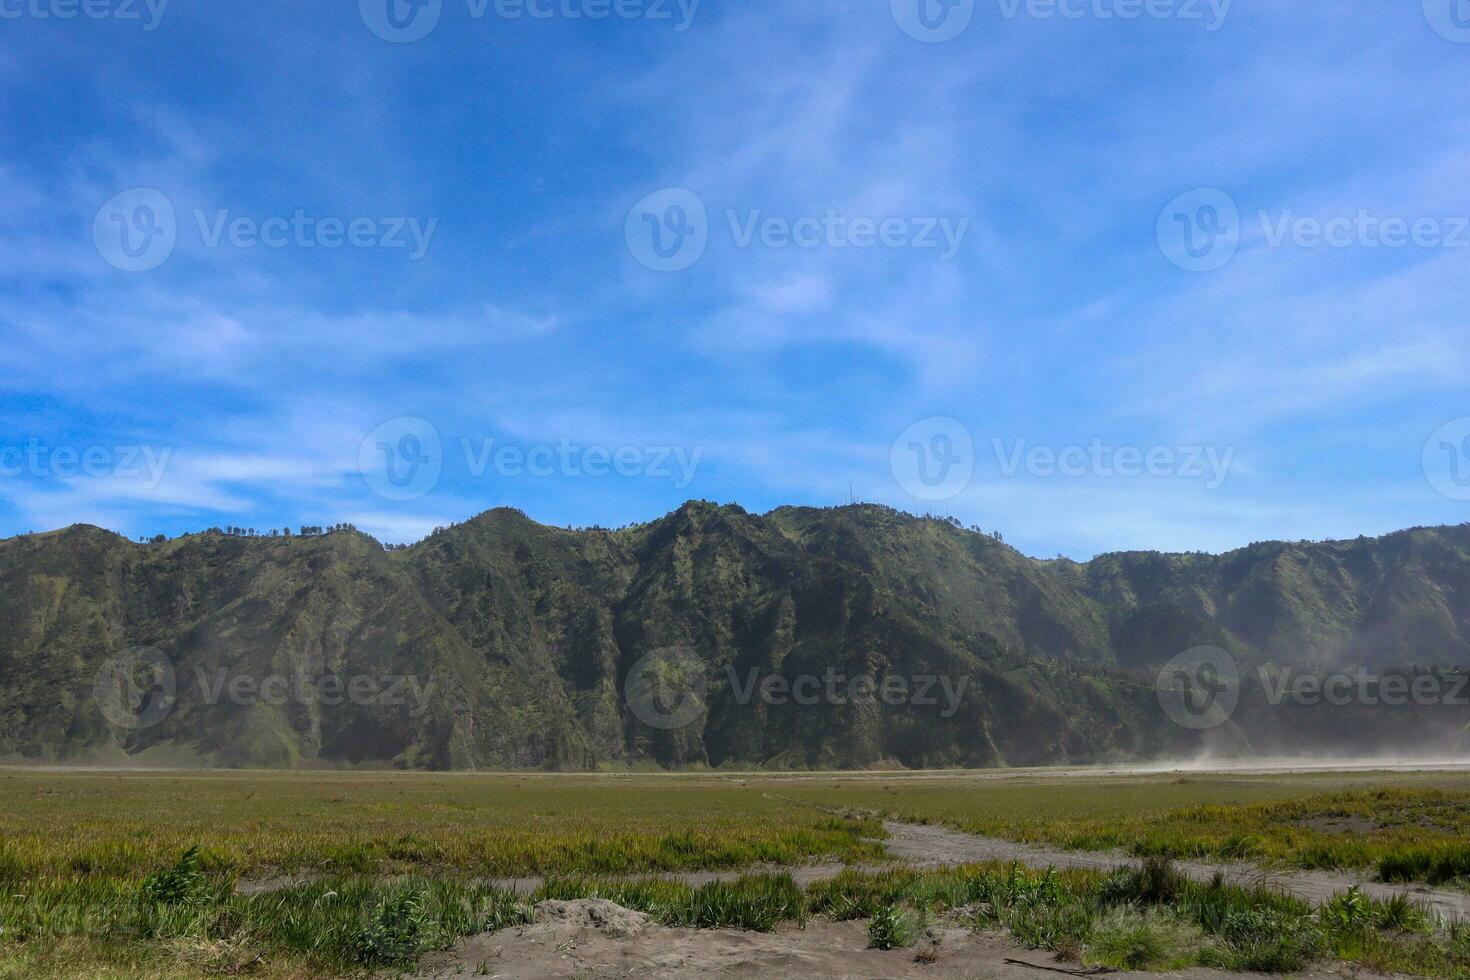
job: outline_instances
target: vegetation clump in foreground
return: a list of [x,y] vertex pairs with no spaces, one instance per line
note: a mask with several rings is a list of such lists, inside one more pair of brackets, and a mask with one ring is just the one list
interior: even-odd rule
[[[83,877],[9,881],[0,902],[0,975],[75,975],[77,961],[153,976],[191,976],[248,971],[261,976],[348,975],[412,967],[426,952],[450,948],[460,938],[526,923],[540,900],[602,898],[647,914],[663,925],[769,931],[819,914],[841,920],[867,919],[870,945],[886,950],[913,946],[928,916],[938,915],[978,930],[1003,930],[1023,947],[1051,951],[1064,960],[1128,970],[1174,970],[1196,965],[1275,974],[1298,971],[1321,959],[1336,958],[1381,971],[1470,979],[1470,929],[1446,926],[1406,899],[1378,903],[1353,889],[1316,908],[1278,893],[1188,880],[1160,858],[1107,874],[1089,871],[1033,872],[1017,866],[986,865],[927,872],[899,869],[870,873],[851,870],[802,890],[788,874],[753,875],[696,887],[668,879],[552,878],[530,895],[439,876],[377,880],[363,876],[339,877],[252,895],[238,893],[234,876],[203,871],[198,850],[190,849],[173,866],[137,881]],[[69,959],[50,964],[46,950],[69,948]]]

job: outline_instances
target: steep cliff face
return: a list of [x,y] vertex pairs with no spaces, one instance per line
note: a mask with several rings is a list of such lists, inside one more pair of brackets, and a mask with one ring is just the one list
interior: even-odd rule
[[[1395,712],[1357,704],[1317,713],[1271,706],[1254,671],[1264,664],[1383,667],[1470,664],[1470,527],[1423,529],[1348,542],[1258,545],[1222,556],[1135,553],[1103,556],[1087,564],[1033,561],[986,535],[872,506],[780,510],[764,515],[695,502],[653,523],[615,532],[546,528],[513,511],[493,511],[395,553],[352,531],[307,538],[242,538],[209,533],[143,546],[88,526],[0,541],[0,757],[271,766],[361,763],[440,768],[537,767],[587,768],[627,764],[812,767],[1021,765],[1164,755],[1225,741],[1236,747],[1358,749],[1423,738],[1453,747],[1465,719],[1449,708]],[[1229,649],[1247,674],[1236,719],[1207,737],[1170,722],[1155,696],[1155,670],[1183,649],[1206,644]],[[137,676],[121,719],[96,692],[122,654],[144,648],[158,652],[123,660]],[[627,698],[630,674],[657,675],[654,721]],[[173,690],[138,691],[160,683],[159,657],[172,674]]]

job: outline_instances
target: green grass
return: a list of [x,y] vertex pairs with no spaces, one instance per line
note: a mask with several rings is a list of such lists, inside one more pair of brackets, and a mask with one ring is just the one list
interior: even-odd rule
[[981,774],[769,778],[293,773],[72,773],[0,771],[0,882],[37,874],[134,875],[168,866],[184,848],[199,845],[204,869],[255,878],[297,872],[385,874],[442,871],[493,877],[570,874],[616,875],[877,860],[883,831],[873,814],[947,824],[969,832],[1078,849],[1118,849],[1140,856],[1252,860],[1286,866],[1365,869],[1389,881],[1444,883],[1470,876],[1470,780],[1459,774],[1160,775],[1116,777]]
[[376,874],[452,872],[491,878],[563,874],[633,874],[879,859],[883,828],[871,819],[846,819],[786,802],[735,781],[577,776],[567,777],[312,773],[69,773],[0,771],[0,883],[37,875],[133,876],[167,867],[188,847],[199,846],[204,869],[249,878],[299,872]]
[[897,906],[889,905],[878,909],[870,922],[867,930],[870,947],[882,950],[890,950],[908,948],[916,945],[922,926],[922,920],[911,911]]
[[[325,975],[343,975],[366,969],[407,967],[429,950],[446,948],[459,938],[527,921],[528,909],[511,893],[492,887],[445,879],[411,878],[384,881],[357,877],[330,879],[258,895],[238,895],[233,878],[202,874],[192,854],[186,854],[175,867],[132,884],[113,879],[39,879],[25,883],[25,891],[0,894],[0,976],[34,959],[36,947],[48,948],[59,941],[81,945],[84,960],[139,970],[139,976],[190,968],[200,972],[237,972],[263,964],[267,973],[304,968]],[[33,964],[27,974],[45,976]]]
[[1119,970],[1150,971],[1181,969],[1199,962],[1202,939],[1198,927],[1158,910],[1123,908],[1110,911],[1091,925],[1084,962],[1091,966],[1104,966]]
[[[4,771],[0,784],[0,977],[190,977],[238,973],[289,980],[397,969],[469,935],[525,920],[530,900],[602,896],[670,925],[768,930],[812,915],[876,922],[875,945],[905,942],[907,929],[938,913],[1080,962],[1170,969],[1182,963],[1287,972],[1319,958],[1336,958],[1375,970],[1470,980],[1470,934],[1442,927],[1409,901],[1374,902],[1352,892],[1316,909],[1279,895],[1187,881],[1160,859],[1128,871],[1041,873],[990,865],[921,873],[904,869],[857,872],[801,889],[785,874],[759,874],[699,887],[635,876],[666,872],[880,860],[881,813],[1019,839],[1160,856],[1247,857],[1270,863],[1374,869],[1388,880],[1451,881],[1463,878],[1464,841],[1470,838],[1470,798],[1463,775],[1047,777],[1036,773],[786,777],[444,776],[422,774],[60,773]],[[236,891],[239,880],[307,872],[312,882],[249,896]],[[540,891],[524,901],[482,879],[548,875]]]
[[1168,774],[1104,778],[1083,775],[1062,778],[1023,774],[1001,779],[993,775],[927,780],[902,778],[815,782],[798,794],[804,799],[926,823],[941,823],[967,832],[1077,850],[1117,850],[1141,857],[1153,855],[1181,859],[1242,860],[1283,867],[1363,870],[1386,881],[1441,883],[1470,879],[1470,780],[1463,774],[1332,773],[1284,776]]
[[1003,929],[1019,945],[1091,964],[1138,970],[1172,970],[1196,965],[1273,973],[1296,972],[1319,960],[1336,958],[1375,969],[1459,980],[1470,978],[1470,934],[1442,927],[1408,901],[1375,902],[1351,891],[1317,909],[1277,893],[1188,880],[1160,861],[1107,874],[1093,871],[1030,871],[1017,866],[983,865],[937,871],[852,872],[802,891],[787,874],[752,875],[695,887],[670,880],[553,878],[526,899],[492,886],[446,877],[373,878],[348,875],[252,896],[238,894],[233,877],[203,872],[196,853],[184,853],[172,867],[131,882],[102,878],[38,879],[0,895],[0,976],[53,977],[93,975],[184,977],[245,972],[267,977],[346,976],[410,968],[427,952],[449,948],[460,938],[526,922],[533,904],[544,899],[606,898],[673,926],[769,930],[819,914],[841,919],[869,919],[869,943],[882,950],[912,946],[928,916],[943,915],[979,929]]

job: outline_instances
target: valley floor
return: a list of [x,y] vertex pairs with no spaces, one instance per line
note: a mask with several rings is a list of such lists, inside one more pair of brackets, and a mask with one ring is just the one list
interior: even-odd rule
[[[606,775],[0,771],[0,976],[188,977],[243,972],[262,977],[339,976],[408,969],[429,976],[732,976],[1039,977],[1101,964],[1203,978],[1222,975],[1205,967],[1301,973],[1350,967],[1356,976],[1399,973],[1470,980],[1470,778],[1462,766],[1411,771],[1302,770],[1274,765],[1240,771],[1057,770],[970,773]],[[871,933],[886,922],[908,937],[893,950],[870,949]]]

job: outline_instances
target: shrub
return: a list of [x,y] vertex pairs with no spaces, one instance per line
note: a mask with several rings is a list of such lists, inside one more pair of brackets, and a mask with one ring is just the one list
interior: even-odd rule
[[875,873],[857,872],[847,869],[831,880],[812,884],[808,890],[808,905],[811,912],[826,915],[838,921],[846,921],[874,918],[881,909],[903,902],[912,892],[919,877],[915,872],[907,870],[892,870]]
[[1219,940],[1205,950],[1201,960],[1207,965],[1234,970],[1280,973],[1299,971],[1322,956],[1326,947],[1326,938],[1312,918],[1267,906],[1230,911],[1222,923]]
[[1201,935],[1198,929],[1180,922],[1156,910],[1140,911],[1126,908],[1113,911],[1095,923],[1086,946],[1086,963],[1123,970],[1153,970],[1176,969],[1192,964],[1196,959],[1201,943]]
[[145,906],[168,906],[182,904],[195,899],[201,894],[206,879],[201,867],[201,858],[198,846],[194,846],[185,851],[177,863],[171,868],[151,874],[144,879],[139,890],[139,900]]
[[1083,946],[1091,934],[1094,919],[1092,909],[1080,903],[1070,902],[1054,905],[1018,905],[1002,911],[999,918],[1016,941],[1027,948],[1057,951],[1074,950]]
[[1374,922],[1379,928],[1384,929],[1423,933],[1432,930],[1431,916],[1422,906],[1414,902],[1406,895],[1401,894],[1377,904],[1373,911]]
[[378,903],[360,930],[355,945],[357,959],[367,966],[405,966],[413,964],[421,953],[436,946],[440,940],[439,926],[428,913],[423,892],[409,892]]
[[918,940],[919,926],[911,914],[897,906],[889,905],[878,910],[868,926],[869,947],[884,950],[889,950],[912,947]]
[[1470,846],[1460,841],[1424,845],[1401,847],[1381,857],[1378,863],[1378,878],[1386,882],[1426,882],[1430,884],[1442,884],[1470,877]]
[[1100,884],[1096,893],[1100,904],[1107,906],[1133,902],[1144,905],[1161,905],[1176,902],[1189,886],[1188,879],[1176,870],[1168,859],[1156,856],[1147,858],[1139,866],[1118,869]]
[[669,924],[705,928],[740,928],[763,932],[770,931],[783,922],[791,920],[804,920],[806,904],[805,895],[788,874],[741,877],[734,882],[715,882],[704,885],[695,890],[687,907],[675,909]]
[[1371,919],[1372,913],[1358,886],[1354,885],[1346,892],[1336,896],[1323,906],[1320,915],[1323,925],[1331,929],[1342,931],[1352,931],[1366,926]]

